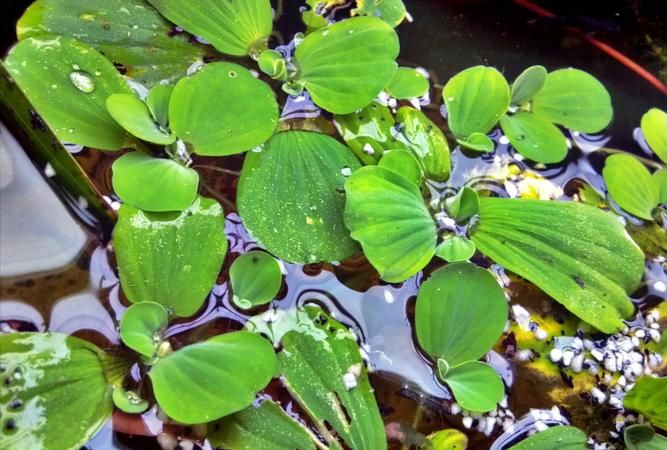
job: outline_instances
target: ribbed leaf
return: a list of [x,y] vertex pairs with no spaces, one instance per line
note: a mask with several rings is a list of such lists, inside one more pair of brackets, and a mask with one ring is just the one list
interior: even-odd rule
[[667,163],[667,113],[657,108],[652,108],[642,116],[641,123],[641,130],[649,146],[662,161]]
[[543,66],[536,65],[526,69],[516,78],[511,87],[511,103],[517,105],[530,101],[542,88],[546,80],[547,72]]
[[408,107],[401,107],[396,114],[396,120],[402,127],[399,138],[421,161],[425,172],[428,178],[438,181],[448,180],[451,169],[451,159],[449,145],[441,130],[421,111]]
[[603,174],[607,188],[611,196],[622,209],[642,219],[652,220],[652,211],[658,205],[660,192],[658,184],[643,164],[629,154],[615,154],[606,159]]
[[516,445],[512,446],[509,450],[584,450],[588,448],[587,443],[587,435],[578,428],[570,426],[555,426],[528,437]]

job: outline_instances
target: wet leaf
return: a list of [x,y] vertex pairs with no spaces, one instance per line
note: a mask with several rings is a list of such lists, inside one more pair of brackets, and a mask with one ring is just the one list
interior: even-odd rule
[[448,197],[445,201],[445,206],[449,216],[458,222],[462,222],[467,220],[479,213],[479,196],[474,189],[463,186],[453,197]]
[[649,425],[643,424],[634,424],[625,428],[624,433],[624,441],[628,450],[664,450],[667,446],[667,437],[657,434]]
[[311,435],[304,425],[285,413],[278,404],[270,400],[265,400],[258,407],[252,406],[221,420],[217,425],[220,427],[207,437],[215,448],[232,448],[236,450],[317,450]]
[[421,97],[429,92],[429,81],[422,73],[414,69],[406,67],[399,67],[395,73],[386,89],[389,94],[393,97],[400,100]]
[[193,146],[196,154],[208,156],[221,156],[234,154],[249,150],[265,142],[275,131],[278,118],[278,108],[273,92],[267,84],[255,78],[246,68],[232,63],[218,62],[209,64],[192,76],[181,79],[174,88],[169,105],[169,116],[171,129],[179,138]]
[[25,39],[12,48],[5,61],[6,66],[16,82],[42,117],[61,141],[79,144],[105,150],[117,150],[125,147],[137,145],[136,140],[119,125],[114,120],[107,111],[106,100],[111,94],[120,93],[132,94],[131,90],[116,69],[106,58],[89,46],[69,38],[52,36],[44,39]]
[[201,36],[221,52],[229,55],[240,56],[251,54],[258,49],[266,48],[266,42],[272,31],[273,21],[271,5],[269,0],[220,1],[216,0],[199,0],[195,2],[183,2],[179,0],[148,0],[163,16],[180,27],[196,36]]
[[623,227],[612,215],[587,205],[569,202],[489,198],[480,198],[479,222],[470,235],[479,250],[506,268],[529,280],[580,318],[606,333],[612,333],[623,327],[622,319],[628,317],[634,309],[627,296],[638,286],[644,270],[644,258],[642,252],[628,236]]
[[667,163],[667,113],[664,111],[657,108],[651,108],[648,112],[643,115],[641,119],[641,130],[649,146],[654,152],[663,162]]
[[516,78],[511,87],[511,103],[515,105],[520,105],[531,100],[542,88],[546,82],[547,72],[543,66],[535,65],[526,69]]
[[[0,406],[2,410],[2,427],[0,434],[3,450],[49,449],[78,450],[96,433],[111,415],[113,407],[109,382],[105,374],[105,365],[111,361],[102,351],[92,344],[77,338],[57,333],[13,333],[0,335],[0,368]],[[77,419],[72,421],[72,414],[75,410]]]
[[382,420],[355,337],[343,326],[324,314],[318,307],[308,307],[309,313],[314,322],[301,322],[298,328],[285,334],[282,339],[283,350],[279,354],[279,371],[282,375],[283,383],[304,410],[311,418],[330,445],[336,441],[329,429],[334,430],[347,447],[359,450],[382,450],[387,448],[386,438]]
[[174,36],[172,24],[168,22],[153,8],[142,0],[87,0],[83,2],[73,2],[69,0],[37,0],[28,8],[17,24],[17,34],[20,41],[33,36],[48,40],[54,35],[61,35],[79,40],[92,46],[101,52],[111,61],[122,65],[127,71],[128,76],[148,86],[156,84],[162,80],[175,80],[185,75],[188,67],[197,61],[201,61],[206,52],[204,46],[190,43],[191,36],[184,34]]
[[276,134],[265,146],[262,152],[249,152],[246,157],[239,182],[237,200],[239,213],[245,225],[262,246],[278,257],[287,261],[301,263],[311,263],[321,261],[340,261],[358,252],[358,245],[351,239],[343,221],[343,211],[345,199],[342,189],[347,177],[361,166],[348,148],[327,135],[303,131],[288,131]]
[[176,139],[174,135],[167,130],[163,130],[155,121],[147,105],[133,94],[113,94],[107,98],[106,103],[107,109],[109,113],[120,126],[133,135],[145,141],[162,145],[167,145],[173,143]]
[[532,112],[542,118],[571,129],[585,133],[595,133],[601,131],[610,123],[613,113],[610,96],[606,89],[595,77],[579,69],[567,68],[548,73],[543,87],[532,100]]
[[155,122],[157,122],[163,129],[168,129],[169,121],[168,112],[169,114],[169,103],[174,87],[171,85],[159,84],[150,89],[146,99],[146,103]]
[[112,396],[113,402],[117,408],[125,413],[132,414],[138,414],[147,410],[149,406],[148,402],[137,395],[136,392],[126,390],[121,385],[114,388]]
[[475,66],[459,73],[450,79],[444,87],[443,96],[447,110],[449,127],[457,138],[464,140],[474,133],[487,134],[507,110],[510,103],[510,88],[502,74],[492,67],[480,66]]
[[406,9],[402,0],[356,0],[356,8],[351,10],[351,15],[370,16],[378,17],[380,18],[394,27],[398,26],[403,21],[406,16]]
[[463,408],[467,410],[479,412],[485,412],[494,410],[498,402],[503,399],[505,392],[503,381],[493,367],[483,362],[477,361],[468,361],[458,366],[451,368],[443,380],[451,390],[458,404]]
[[468,439],[466,435],[460,431],[455,429],[444,429],[431,434],[427,438],[427,444],[419,447],[420,449],[433,450],[466,450],[468,445]]
[[528,437],[510,448],[509,450],[584,450],[588,448],[587,443],[587,435],[578,428],[570,426],[555,426]]
[[167,310],[161,304],[147,301],[131,305],[124,313],[121,319],[120,328],[120,336],[124,344],[138,353],[148,358],[152,358],[155,354],[161,341],[161,336],[167,325],[169,317]]
[[327,111],[337,114],[347,114],[367,106],[389,84],[397,68],[395,60],[399,51],[398,37],[391,26],[377,17],[357,17],[347,19],[317,30],[308,35],[296,49],[293,61],[299,70],[294,81],[307,89],[316,104]]
[[652,212],[659,203],[659,186],[644,165],[631,155],[627,154],[614,154],[606,159],[603,174],[606,186],[612,198],[624,210],[636,216],[646,220],[653,220]]
[[154,364],[149,373],[156,399],[160,407],[170,418],[185,424],[196,424],[209,422],[239,411],[250,405],[254,401],[256,394],[268,384],[276,370],[276,356],[270,343],[259,335],[245,331],[225,333],[201,342],[186,346],[159,360]]
[[634,387],[625,395],[624,404],[626,408],[634,410],[642,414],[656,426],[661,428],[667,430],[667,377],[656,378],[649,376],[643,376],[638,378]]
[[412,182],[417,186],[421,186],[423,175],[419,164],[414,155],[410,152],[406,150],[388,150],[382,157],[378,164],[381,167],[387,168],[401,175]]
[[476,250],[475,244],[465,237],[453,235],[445,238],[436,248],[435,255],[448,262],[457,262],[469,260],[474,254]]
[[345,222],[353,238],[360,242],[365,255],[379,273],[382,279],[388,282],[398,282],[403,281],[420,271],[431,259],[435,252],[436,242],[436,226],[425,205],[419,188],[412,182],[391,170],[375,166],[366,166],[354,173],[345,184],[346,197],[345,212]]
[[658,193],[659,203],[667,205],[667,168],[663,168],[653,173],[653,178],[654,184],[656,184],[658,189]]
[[470,150],[487,153],[495,151],[495,145],[493,141],[486,135],[482,133],[475,132],[473,133],[465,139],[457,139],[457,143],[458,143],[463,147]]
[[520,112],[512,115],[503,115],[500,119],[501,128],[514,148],[523,156],[533,161],[547,164],[560,162],[566,157],[568,150],[566,138],[556,126],[547,120],[529,112]]
[[199,179],[197,172],[172,160],[154,158],[144,153],[134,152],[123,155],[112,164],[112,182],[115,193],[126,203],[134,207],[153,212],[176,211],[181,211],[192,204],[197,194]]
[[232,264],[229,271],[229,275],[233,293],[233,300],[236,305],[242,308],[247,308],[268,303],[277,295],[282,283],[282,271],[279,263],[274,257],[264,252],[252,251],[238,257]]
[[222,207],[216,202],[199,196],[193,204],[181,213],[149,213],[127,205],[121,207],[117,224],[114,230],[113,240],[123,292],[132,303],[151,301],[160,303],[177,316],[185,317],[193,314],[199,309],[216,280],[227,249],[227,242],[224,232],[224,219]]

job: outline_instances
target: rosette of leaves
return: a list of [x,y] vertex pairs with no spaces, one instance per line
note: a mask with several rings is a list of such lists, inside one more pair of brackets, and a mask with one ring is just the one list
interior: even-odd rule
[[502,333],[508,318],[508,306],[502,289],[491,273],[470,263],[453,263],[434,272],[421,286],[415,308],[415,321],[417,340],[425,352],[434,359],[438,378],[450,388],[457,402],[467,410],[485,412],[494,409],[504,395],[504,385],[499,375],[492,367],[477,360],[488,352]]

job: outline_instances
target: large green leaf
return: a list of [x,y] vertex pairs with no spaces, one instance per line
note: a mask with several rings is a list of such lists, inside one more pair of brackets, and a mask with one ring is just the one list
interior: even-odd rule
[[485,412],[495,410],[497,403],[503,399],[505,392],[503,381],[493,367],[483,362],[477,361],[468,361],[449,370],[443,380],[451,390],[458,404],[463,408],[470,411]]
[[399,67],[396,71],[389,84],[387,87],[387,92],[393,97],[400,100],[401,99],[418,98],[428,93],[429,87],[429,81],[423,74],[415,69],[404,67]]
[[621,319],[628,317],[634,309],[627,296],[638,286],[644,270],[644,256],[613,215],[584,204],[567,202],[512,199],[481,198],[479,221],[471,236],[478,249],[501,265],[534,283],[577,316],[605,333],[612,333],[624,326]]
[[388,448],[382,420],[355,337],[345,328],[326,315],[318,307],[309,307],[309,314],[313,322],[302,322],[298,328],[285,334],[282,339],[283,350],[279,354],[279,370],[284,384],[301,406],[309,415],[330,445],[336,441],[329,429],[334,430],[347,446],[356,450],[380,450]]
[[148,358],[152,358],[155,354],[161,341],[163,331],[166,329],[169,317],[167,310],[161,304],[154,302],[142,302],[131,305],[124,313],[121,319],[120,328],[120,336],[124,344],[138,353]]
[[554,163],[562,161],[566,156],[568,151],[567,142],[565,137],[557,126],[535,114],[528,112],[520,112],[512,115],[503,115],[500,119],[500,124],[504,133],[508,138],[513,147],[523,156],[534,161],[544,163]]
[[606,159],[603,171],[604,180],[611,196],[622,209],[642,219],[652,220],[652,212],[659,202],[659,187],[646,167],[634,157],[628,154],[615,154]]
[[517,105],[530,101],[542,88],[546,80],[547,72],[543,66],[536,65],[530,67],[525,70],[516,78],[511,87],[511,103]]
[[343,210],[345,199],[342,189],[346,178],[361,166],[350,150],[329,136],[313,132],[289,131],[276,134],[261,152],[250,152],[246,157],[239,183],[237,200],[239,212],[247,228],[260,243],[273,254],[289,262],[308,263],[320,261],[340,261],[354,254],[359,249],[343,223]]
[[585,133],[595,133],[606,127],[612,119],[613,111],[609,94],[604,86],[596,78],[585,72],[577,69],[569,68],[548,73],[543,87],[532,100],[532,113],[557,124]]
[[132,94],[129,88],[112,63],[90,46],[66,37],[50,37],[45,39],[30,38],[19,42],[10,52],[5,60],[5,64],[19,86],[42,117],[60,140],[106,150],[115,150],[136,145],[135,139],[116,123],[106,109],[106,97],[116,93]]
[[215,448],[227,448],[239,450],[317,450],[310,433],[305,426],[285,413],[278,404],[270,400],[265,400],[257,407],[252,406],[225,418],[214,425],[214,431],[207,437]]
[[154,119],[147,105],[133,94],[113,94],[106,99],[107,110],[117,123],[133,135],[145,141],[162,145],[167,145],[173,143],[176,139],[174,135],[167,130],[161,128]]
[[113,240],[123,292],[132,303],[148,301],[159,302],[177,316],[189,316],[198,310],[215,282],[227,249],[227,242],[224,232],[224,220],[222,207],[213,200],[200,197],[182,213],[149,213],[127,205],[121,207],[117,224],[114,230]]
[[315,31],[308,35],[296,49],[294,60],[298,70],[296,75],[295,82],[304,86],[308,91],[316,104],[327,111],[338,114],[347,114],[367,106],[389,83],[398,67],[395,61],[399,51],[398,37],[392,27],[377,17],[356,17],[341,21]]
[[[56,333],[13,333],[0,335],[0,408],[2,412],[2,426],[0,436],[3,450],[44,450],[48,449],[77,450],[87,442],[111,415],[113,407],[110,383],[105,374],[105,369],[111,361],[99,348],[83,340]],[[72,413],[77,414],[74,421]]]
[[207,65],[194,75],[180,80],[172,92],[169,107],[169,115],[170,127],[179,138],[192,145],[195,153],[208,156],[220,156],[238,153],[251,149],[263,143],[274,133],[278,118],[278,108],[273,92],[267,84],[255,78],[248,69],[236,64],[224,62],[218,62]]
[[500,72],[494,68],[483,66],[475,66],[460,72],[449,80],[443,90],[443,96],[447,110],[449,127],[457,138],[465,139],[474,133],[485,134],[490,131],[502,115],[507,111],[510,104],[510,89],[508,83]]
[[667,430],[667,377],[656,378],[649,376],[642,376],[637,380],[635,385],[627,394],[624,399],[624,407],[640,412],[656,426],[661,428]]
[[187,346],[157,361],[150,370],[149,374],[157,402],[165,413],[173,419],[186,424],[196,424],[209,422],[244,409],[252,403],[258,391],[264,388],[272,378],[276,368],[276,357],[272,346],[267,340],[256,334],[245,331],[237,331],[219,335],[202,342]]
[[266,47],[266,42],[272,31],[273,20],[270,0],[199,0],[195,2],[185,2],[178,0],[148,0],[162,15],[183,29],[197,36],[201,36],[209,42],[218,50],[223,53],[236,56],[243,56]]
[[643,115],[641,119],[641,130],[649,146],[662,161],[667,163],[667,113],[664,111],[657,108],[651,108],[648,112]]
[[154,158],[138,151],[121,156],[112,164],[112,182],[115,193],[127,204],[148,211],[158,212],[171,211],[181,211],[192,204],[197,194],[199,179],[198,173],[192,169],[186,167],[173,160]]
[[366,166],[359,170],[350,177],[345,185],[346,196],[345,213],[345,223],[350,230],[353,238],[360,242],[366,257],[378,271],[382,279],[389,282],[400,282],[419,272],[431,259],[435,252],[436,242],[436,226],[424,203],[420,190],[414,183],[401,175],[384,167]]
[[75,38],[92,46],[101,52],[111,61],[122,65],[127,71],[127,75],[146,85],[153,85],[162,80],[173,80],[185,76],[187,68],[193,63],[202,59],[206,51],[201,45],[195,45],[187,40],[192,36],[184,35],[172,36],[173,32],[172,25],[168,22],[152,7],[142,0],[88,0],[81,2],[66,0],[37,0],[28,8],[17,24],[17,36],[21,40],[31,37],[47,38],[45,36],[60,35]]
[[657,434],[649,425],[643,424],[635,424],[625,428],[624,433],[624,441],[628,450],[665,450],[667,447],[667,437]]
[[456,263],[437,270],[422,284],[417,298],[415,314],[416,335],[420,345],[428,354],[437,359],[444,359],[451,368],[467,361],[480,359],[490,349],[502,333],[508,318],[508,306],[503,290],[490,272],[469,263]]
[[509,450],[584,450],[588,448],[587,443],[587,435],[578,428],[570,426],[554,426],[531,436],[511,447]]
[[229,271],[229,278],[231,283],[234,303],[243,308],[249,308],[253,306],[268,303],[277,295],[282,283],[282,271],[279,263],[274,257],[264,252],[252,251],[238,257],[232,264]]

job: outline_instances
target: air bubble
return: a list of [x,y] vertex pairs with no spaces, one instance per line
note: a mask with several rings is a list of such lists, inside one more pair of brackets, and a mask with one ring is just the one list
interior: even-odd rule
[[79,70],[75,70],[69,74],[69,78],[72,84],[80,91],[84,93],[90,93],[94,91],[95,87],[95,83],[93,79],[90,74],[84,71]]

